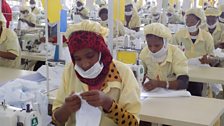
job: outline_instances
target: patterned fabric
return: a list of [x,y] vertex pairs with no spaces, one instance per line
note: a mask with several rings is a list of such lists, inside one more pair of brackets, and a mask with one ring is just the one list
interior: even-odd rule
[[115,102],[113,102],[112,106],[109,111],[108,116],[115,121],[116,124],[118,124],[118,126],[138,126],[138,122],[134,115],[128,112],[121,107]]
[[77,31],[73,33],[72,33],[68,40],[68,45],[71,56],[74,65],[75,63],[73,56],[76,51],[86,48],[90,48],[95,50],[96,51],[101,52],[102,58],[101,56],[101,61],[104,65],[104,67],[102,71],[99,76],[93,79],[87,79],[82,77],[76,72],[77,75],[80,80],[81,81],[89,85],[94,85],[101,84],[104,80],[109,70],[109,65],[110,65],[112,61],[112,57],[108,48],[104,41],[104,38],[100,35],[94,32],[84,31]]

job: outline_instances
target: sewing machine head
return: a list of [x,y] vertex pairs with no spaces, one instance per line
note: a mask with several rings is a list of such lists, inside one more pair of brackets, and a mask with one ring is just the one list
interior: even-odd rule
[[22,50],[25,51],[38,52],[38,48],[40,43],[39,38],[40,40],[39,34],[26,34],[21,38],[22,42],[21,40]]
[[0,106],[0,121],[2,126],[42,126],[42,122],[40,116],[40,114],[38,112],[34,111],[31,110],[29,104],[28,104],[26,109],[22,109],[14,107],[7,105],[3,102],[2,103]]

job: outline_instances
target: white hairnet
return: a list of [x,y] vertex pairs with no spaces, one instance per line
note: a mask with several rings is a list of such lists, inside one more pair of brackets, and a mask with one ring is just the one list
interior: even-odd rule
[[30,7],[28,6],[21,6],[20,9],[20,11],[25,11],[26,10],[30,12]]
[[169,39],[172,37],[171,32],[166,26],[160,23],[151,23],[153,24],[146,25],[144,28],[144,34],[146,35],[151,34],[162,38]]
[[201,22],[205,22],[206,20],[206,18],[203,10],[199,8],[192,8],[188,10],[187,9],[186,16],[192,14],[199,18],[200,18]]
[[217,8],[213,7],[208,7],[205,11],[205,15],[208,16],[216,16],[216,17],[220,15],[221,13]]
[[81,22],[76,24],[70,25],[65,34],[65,37],[68,39],[71,34],[76,31],[87,31],[94,32],[99,34],[103,37],[107,37],[106,36],[108,33],[108,29],[102,26],[97,22],[92,21],[88,20],[85,20]]
[[125,5],[133,5],[133,0],[125,0]]
[[220,4],[222,5],[218,5],[220,6],[218,7],[221,12],[224,12],[224,4]]

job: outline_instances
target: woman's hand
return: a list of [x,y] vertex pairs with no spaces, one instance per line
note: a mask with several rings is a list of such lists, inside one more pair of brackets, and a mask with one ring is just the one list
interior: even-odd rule
[[150,80],[143,85],[145,91],[150,91],[158,87],[158,81],[156,80]]
[[87,101],[87,103],[93,106],[98,107],[102,106],[105,111],[109,111],[110,108],[113,102],[113,99],[112,99],[103,92],[101,91],[95,90],[91,90],[93,91],[88,91],[81,94],[80,94],[82,98],[83,99]]
[[71,113],[75,112],[80,109],[81,105],[81,101],[80,97],[72,92],[69,96],[65,98],[65,102],[63,106],[63,108],[66,112]]

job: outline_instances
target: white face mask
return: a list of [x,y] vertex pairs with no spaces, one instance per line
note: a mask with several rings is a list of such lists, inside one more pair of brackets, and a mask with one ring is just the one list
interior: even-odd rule
[[199,20],[195,25],[188,27],[187,25],[188,32],[192,33],[197,31],[198,30],[198,26],[197,25],[199,24]]
[[79,67],[76,63],[74,68],[79,74],[79,75],[83,77],[83,78],[92,79],[96,78],[101,72],[102,71],[104,66],[102,62],[100,65],[100,62],[99,62],[101,58],[101,52],[99,55],[99,60],[89,69],[85,71],[80,67]]
[[153,20],[158,20],[160,16],[161,15],[156,15],[158,16],[153,16]]
[[102,21],[104,20],[101,21],[101,22],[106,23],[108,22],[108,18],[107,20]]
[[133,12],[134,11],[128,11],[130,12],[125,12],[126,17],[127,16],[131,16]]
[[219,20],[222,22],[224,22],[224,18],[220,17],[219,16]]
[[167,16],[169,19],[172,18],[173,14],[172,14],[168,16],[167,14]]
[[83,4],[82,6],[81,6],[78,7],[77,5],[77,9],[80,10],[83,8]]
[[152,54],[152,58],[155,62],[159,63],[163,62],[166,58],[168,53],[168,44],[166,40],[164,38],[163,42],[164,42],[163,46],[158,52],[154,53],[150,51],[151,56]]
[[33,8],[37,5],[34,4],[30,4],[30,7]]
[[217,20],[213,25],[206,24],[208,25],[206,26],[210,29],[214,29],[216,26],[218,22]]
[[192,40],[193,39],[196,40],[197,38],[197,36],[190,36]]

